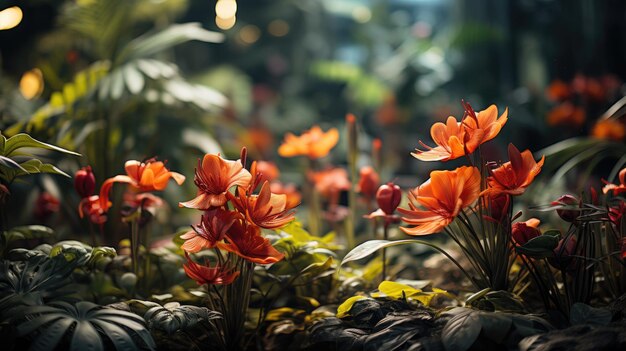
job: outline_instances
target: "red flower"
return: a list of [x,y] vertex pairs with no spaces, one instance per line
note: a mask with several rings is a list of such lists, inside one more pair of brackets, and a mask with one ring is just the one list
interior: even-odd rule
[[517,245],[524,245],[530,240],[541,235],[541,233],[538,228],[540,222],[537,218],[532,218],[524,222],[517,222],[512,224],[512,237],[514,241]]
[[48,217],[54,213],[59,211],[60,207],[60,201],[55,197],[49,193],[43,191],[38,197],[35,203],[34,212],[34,216],[40,221],[45,221]]
[[185,241],[181,247],[184,251],[194,253],[207,248],[213,248],[219,241],[223,240],[226,233],[237,219],[241,218],[240,213],[233,211],[227,211],[220,208],[216,208],[205,212],[202,216],[200,223],[196,226],[192,226],[193,230],[186,233],[181,236]]
[[498,222],[502,220],[508,214],[510,205],[510,198],[508,194],[501,194],[494,197],[484,197],[485,203],[484,201],[485,206],[488,206],[487,210],[489,211],[490,217],[494,220]]
[[100,207],[106,211],[109,206],[109,193],[114,183],[127,183],[132,187],[142,192],[153,191],[159,191],[166,188],[170,178],[174,179],[179,185],[183,183],[185,179],[184,175],[174,172],[170,172],[165,166],[164,162],[158,161],[151,159],[145,162],[133,160],[126,161],[125,170],[128,175],[118,175],[108,179],[104,182],[100,190]]
[[612,223],[619,228],[621,221],[622,217],[626,214],[626,202],[620,200],[618,205],[611,207],[608,208],[608,216],[611,223]]
[[90,197],[94,192],[96,183],[95,176],[90,166],[87,166],[82,168],[75,173],[74,182],[74,186],[76,191],[81,198]]
[[276,250],[271,244],[268,239],[261,236],[260,228],[254,225],[248,225],[245,221],[237,220],[231,227],[226,236],[228,243],[218,243],[219,248],[232,252],[245,259],[251,262],[263,265],[278,262],[284,258],[284,254]]
[[183,265],[183,267],[187,275],[194,280],[200,285],[206,284],[219,285],[226,285],[230,284],[238,277],[240,273],[231,269],[226,269],[222,266],[218,266],[211,268],[208,264],[205,266],[199,265],[192,260],[187,252],[184,253],[187,259],[187,263]]
[[105,208],[101,207],[101,198],[97,195],[91,195],[93,196],[83,198],[79,204],[78,210],[80,218],[83,218],[86,214],[92,223],[101,225],[105,223],[107,219],[106,213],[106,209],[110,208],[110,204],[107,204]]
[[508,150],[510,162],[505,163],[499,167],[491,171],[491,176],[486,180],[489,187],[480,194],[483,195],[496,196],[501,194],[518,195],[522,194],[525,190],[532,182],[537,174],[539,173],[544,162],[544,157],[538,162],[535,161],[531,152],[528,149],[521,153],[513,144],[509,144]]
[[292,211],[293,207],[287,207],[287,196],[282,194],[275,194],[271,193],[269,182],[265,181],[262,186],[258,195],[247,195],[243,188],[238,188],[238,197],[228,193],[234,205],[240,212],[244,214],[249,221],[260,227],[267,229],[274,229],[284,226],[295,218],[295,213]]
[[226,194],[231,187],[235,185],[245,187],[250,183],[251,178],[251,174],[245,169],[240,161],[223,160],[219,155],[206,154],[200,164],[199,160],[195,173],[194,182],[198,188],[198,192],[196,197],[190,201],[178,203],[180,207],[192,208],[206,210],[212,207],[216,207],[221,206],[227,202]]
[[606,194],[610,191],[613,191],[613,195],[616,196],[622,193],[626,192],[626,167],[619,172],[619,178],[620,184],[618,185],[613,184],[609,183],[608,182],[603,180],[606,185],[605,185],[603,189],[602,189],[604,194]]
[[[398,208],[398,211],[404,215],[402,219],[406,223],[417,226],[411,228],[401,227],[404,232],[410,235],[424,235],[439,232],[452,222],[459,212],[473,203],[479,197],[481,179],[479,170],[475,167],[464,166],[452,171],[433,171],[429,180],[409,193],[409,209]],[[421,205],[425,210],[417,209]]]

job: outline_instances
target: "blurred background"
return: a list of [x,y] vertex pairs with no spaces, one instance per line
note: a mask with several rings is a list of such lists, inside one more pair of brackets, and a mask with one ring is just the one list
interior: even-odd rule
[[[275,152],[285,132],[299,133],[315,124],[342,127],[347,111],[357,116],[361,133],[360,144],[365,164],[373,137],[383,141],[383,180],[402,173],[413,177],[409,186],[416,186],[415,175],[423,179],[431,168],[443,165],[418,162],[409,155],[421,139],[430,145],[429,129],[433,122],[462,116],[461,100],[467,101],[478,111],[496,103],[501,114],[508,106],[510,119],[500,136],[487,147],[491,160],[506,160],[506,144],[512,142],[521,150],[528,148],[535,152],[563,140],[593,140],[594,152],[587,143],[552,164],[557,168],[578,154],[577,164],[592,163],[584,172],[606,176],[624,152],[625,129],[619,102],[625,94],[626,64],[626,1],[619,0],[166,0],[49,0],[0,1],[0,129],[6,134],[27,131],[36,137],[80,152],[86,156],[77,163],[94,165],[98,180],[121,173],[124,159],[157,156],[169,160],[170,167],[190,176],[197,158],[205,152],[221,151],[233,158],[245,144],[252,158],[278,162],[287,180],[297,181],[299,175],[288,171],[300,161],[279,158]],[[341,143],[331,157],[338,163],[345,162],[345,143]],[[571,181],[578,189],[589,184],[574,174]],[[192,194],[193,183],[187,182],[188,190],[173,190]],[[76,159],[67,167],[77,169]],[[556,175],[548,166],[547,176]]]

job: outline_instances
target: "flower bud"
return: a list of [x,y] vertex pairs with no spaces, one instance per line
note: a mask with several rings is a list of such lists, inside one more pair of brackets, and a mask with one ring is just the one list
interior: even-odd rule
[[94,174],[90,166],[86,166],[77,171],[74,178],[74,185],[75,189],[82,199],[93,195],[95,188],[96,183]]
[[373,199],[376,195],[377,190],[379,186],[380,181],[379,176],[373,168],[369,166],[365,166],[360,169],[360,178],[359,182],[357,186],[357,191],[368,199]]
[[[577,219],[580,214],[580,210],[568,209],[557,209],[557,214],[565,221],[569,222],[573,222]],[[579,205],[579,200],[575,197],[571,195],[566,194],[561,196],[557,200],[552,202],[551,205],[556,206],[560,205],[570,207],[573,205]]]
[[560,240],[557,246],[554,250],[554,257],[548,258],[549,264],[558,269],[565,270],[572,270],[576,269],[578,260],[574,257],[577,245],[577,240],[573,236],[568,238],[564,238]]
[[380,208],[384,213],[388,215],[392,215],[401,202],[402,194],[400,187],[392,182],[388,182],[387,184],[380,186],[376,194],[376,200]]
[[497,221],[500,221],[508,214],[510,205],[510,200],[509,195],[505,194],[504,194],[488,198],[488,203],[490,212],[490,216]]
[[530,240],[541,235],[541,233],[538,228],[539,220],[532,218],[527,221],[523,222],[517,222],[512,224],[512,235],[514,242],[518,245],[524,245]]

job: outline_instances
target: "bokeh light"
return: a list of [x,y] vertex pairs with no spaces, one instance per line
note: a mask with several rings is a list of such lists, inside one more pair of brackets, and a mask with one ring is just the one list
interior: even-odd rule
[[230,29],[235,25],[236,21],[236,16],[235,16],[228,18],[221,18],[216,16],[215,21],[215,22],[219,29],[226,30]]
[[289,25],[286,21],[282,20],[274,20],[269,23],[268,28],[268,32],[272,35],[277,37],[281,37],[284,36],[288,34],[290,29]]
[[215,6],[215,10],[217,18],[228,19],[232,18],[236,15],[237,9],[237,4],[235,0],[218,0]]
[[21,21],[23,17],[23,12],[18,6],[14,6],[0,11],[0,30],[6,30],[11,29],[17,26]]
[[261,34],[261,33],[260,29],[256,26],[252,25],[246,25],[240,30],[239,35],[242,42],[246,44],[252,44],[256,42],[259,38]]
[[20,92],[25,99],[31,100],[39,96],[43,92],[44,84],[42,70],[35,68],[24,73],[20,80],[19,87]]

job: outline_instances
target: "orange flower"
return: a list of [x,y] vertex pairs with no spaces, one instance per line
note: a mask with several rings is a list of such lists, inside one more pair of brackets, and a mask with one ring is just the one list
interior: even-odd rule
[[260,228],[254,225],[250,225],[242,220],[237,220],[231,227],[226,236],[228,243],[218,243],[219,248],[232,252],[249,261],[259,264],[268,264],[278,262],[284,258],[284,254],[276,250],[271,244],[268,239],[261,236]]
[[180,186],[184,181],[186,177],[176,172],[170,172],[165,166],[164,162],[157,161],[153,158],[145,162],[142,162],[134,160],[130,160],[125,163],[125,170],[128,175],[118,175],[108,179],[104,182],[100,190],[100,207],[106,211],[110,207],[109,196],[110,190],[114,183],[126,183],[138,190],[143,192],[150,191],[159,191],[166,188],[170,178],[173,178]]
[[287,201],[286,208],[292,208],[300,204],[302,196],[298,191],[295,185],[291,183],[287,184],[283,184],[282,182],[278,181],[274,181],[270,183],[270,189],[273,194],[283,194],[287,196]]
[[234,205],[240,212],[244,214],[249,221],[260,227],[267,229],[274,229],[284,226],[295,218],[295,212],[291,211],[293,207],[287,207],[287,196],[282,194],[275,194],[271,193],[269,182],[265,181],[262,186],[258,195],[247,195],[243,188],[238,188],[238,195],[237,197],[229,193],[229,197],[232,201]]
[[594,126],[592,130],[591,135],[596,138],[601,139],[617,141],[622,141],[626,135],[626,128],[623,123],[616,120],[610,119],[603,119],[597,121]]
[[370,166],[365,166],[360,169],[360,179],[357,185],[357,192],[361,193],[363,196],[369,200],[373,199],[376,195],[380,183],[380,179],[378,173]]
[[347,171],[345,169],[337,167],[338,168],[332,168],[322,171],[310,173],[309,177],[314,184],[316,191],[326,198],[328,198],[331,204],[338,204],[340,192],[350,190],[351,183],[349,180]]
[[570,97],[571,93],[571,90],[569,85],[561,80],[555,80],[547,87],[546,92],[548,98],[555,101],[564,100]]
[[180,238],[186,240],[180,248],[187,252],[194,253],[203,249],[215,247],[219,241],[223,240],[226,233],[237,219],[241,218],[240,213],[233,211],[227,211],[220,208],[216,208],[205,212],[201,217],[200,223],[196,226],[192,226],[192,230],[182,235]]
[[187,263],[183,265],[186,274],[200,285],[207,284],[222,285],[226,285],[230,284],[238,277],[240,273],[232,269],[228,270],[222,266],[218,266],[211,268],[208,264],[205,266],[199,265],[192,260],[187,252],[184,253],[187,259]]
[[260,173],[261,178],[260,182],[266,180],[270,182],[279,178],[280,172],[277,166],[273,162],[265,161],[254,161],[251,167],[251,171],[253,169],[256,171],[250,173],[256,173],[254,172]]
[[476,114],[469,104],[464,104],[465,110],[465,115],[461,122],[458,122],[455,117],[449,116],[445,124],[440,122],[435,123],[431,128],[431,136],[437,147],[430,147],[419,141],[420,145],[426,148],[426,150],[416,149],[416,152],[412,153],[414,157],[423,161],[445,161],[455,159],[474,152],[478,147],[481,144],[495,138],[508,119],[508,108],[499,118],[497,108],[494,104],[482,111]]
[[323,132],[319,126],[313,126],[310,130],[306,131],[302,135],[298,137],[291,133],[287,133],[283,142],[278,149],[279,155],[286,157],[292,157],[302,155],[308,156],[311,159],[316,159],[326,156],[333,147],[337,144],[339,137],[339,133],[336,128],[332,128],[326,132]]
[[202,162],[198,161],[198,166],[195,171],[194,183],[198,188],[198,192],[196,197],[188,202],[179,202],[179,207],[196,208],[194,209],[206,210],[212,207],[222,206],[227,200],[226,194],[231,187],[235,185],[245,187],[250,183],[251,178],[251,174],[245,169],[240,161],[223,160],[219,155],[207,154],[203,158]]
[[620,184],[618,185],[612,184],[607,182],[603,180],[606,184],[603,189],[603,193],[606,194],[610,191],[612,190],[614,195],[616,196],[622,193],[626,192],[626,167],[619,172],[619,178]]
[[540,172],[544,162],[545,156],[543,156],[539,162],[536,162],[531,152],[528,149],[521,153],[513,144],[509,144],[508,151],[510,161],[491,171],[491,176],[487,178],[488,189],[484,190],[481,195],[487,195],[493,197],[497,196],[501,194],[518,195],[522,194],[525,190],[532,182],[537,174]]
[[580,107],[575,106],[569,102],[565,102],[553,108],[548,114],[547,117],[547,123],[552,126],[561,125],[566,125],[570,126],[577,127],[581,126],[584,122],[586,118],[585,110]]
[[[432,171],[429,180],[413,190],[409,192],[409,209],[398,208],[398,211],[403,214],[402,221],[415,226],[410,228],[400,227],[404,232],[410,235],[424,235],[439,232],[452,222],[462,209],[472,204],[479,197],[481,178],[479,170],[475,167],[464,166],[452,171]],[[425,210],[417,209],[420,204]]]

